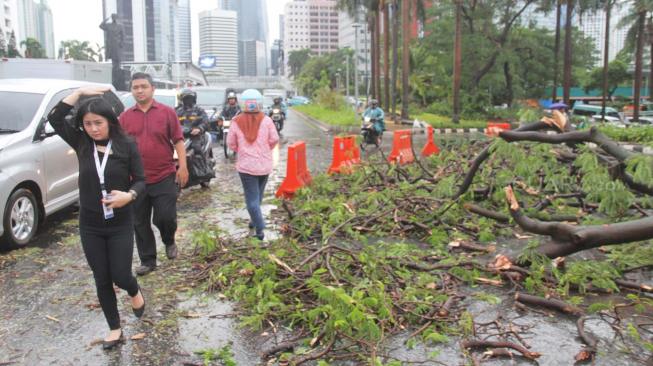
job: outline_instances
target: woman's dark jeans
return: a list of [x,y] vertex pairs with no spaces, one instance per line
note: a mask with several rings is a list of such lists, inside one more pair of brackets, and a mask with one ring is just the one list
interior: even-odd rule
[[268,179],[268,175],[256,176],[244,173],[239,173],[240,178],[242,183],[248,212],[250,216],[251,224],[256,230],[256,236],[263,241],[265,224],[261,210],[261,206],[266,184]]

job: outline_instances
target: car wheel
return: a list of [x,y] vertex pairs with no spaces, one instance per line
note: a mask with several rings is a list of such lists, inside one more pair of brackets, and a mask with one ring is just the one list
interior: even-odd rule
[[4,214],[4,233],[2,237],[2,242],[7,244],[11,247],[21,247],[26,245],[33,237],[37,230],[39,222],[39,215],[37,201],[33,193],[27,189],[21,188],[12,193],[7,202]]

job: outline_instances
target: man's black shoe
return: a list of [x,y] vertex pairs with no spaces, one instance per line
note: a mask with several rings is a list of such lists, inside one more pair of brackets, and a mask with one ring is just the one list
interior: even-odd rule
[[151,266],[149,265],[141,265],[135,269],[136,274],[140,276],[142,276],[151,272],[155,270],[156,269],[156,265]]
[[166,254],[168,259],[175,259],[178,255],[178,250],[176,244],[173,244],[169,246],[166,246]]

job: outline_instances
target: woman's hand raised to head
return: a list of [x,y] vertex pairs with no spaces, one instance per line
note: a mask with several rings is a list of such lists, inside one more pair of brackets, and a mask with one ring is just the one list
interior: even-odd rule
[[84,86],[77,89],[72,93],[62,100],[63,102],[69,105],[75,105],[81,96],[99,96],[111,90],[111,88],[107,86]]

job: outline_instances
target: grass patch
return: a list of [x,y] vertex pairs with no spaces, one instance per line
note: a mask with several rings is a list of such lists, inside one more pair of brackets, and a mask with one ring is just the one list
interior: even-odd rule
[[602,133],[615,140],[623,142],[628,142],[637,143],[653,147],[653,126],[638,126],[625,128],[621,128],[610,126],[603,126],[598,128]]
[[357,126],[360,124],[353,110],[347,107],[336,110],[327,108],[318,104],[310,104],[308,105],[304,105],[292,107],[300,112],[305,114],[324,123],[335,126]]

